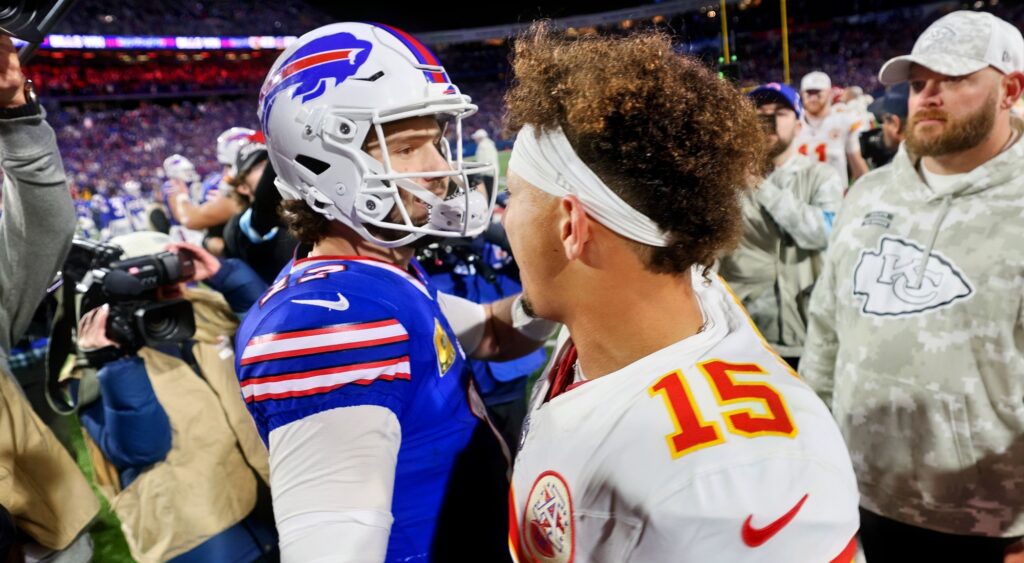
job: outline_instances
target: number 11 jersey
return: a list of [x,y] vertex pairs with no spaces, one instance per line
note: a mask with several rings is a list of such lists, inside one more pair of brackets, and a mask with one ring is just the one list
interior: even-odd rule
[[707,283],[696,268],[691,273],[705,321],[701,331],[601,378],[574,382],[575,348],[566,338],[535,388],[517,457],[510,496],[510,549],[519,562],[732,562],[847,563],[853,560],[859,523],[857,485],[844,441],[827,407],[766,344],[725,283],[716,278]]

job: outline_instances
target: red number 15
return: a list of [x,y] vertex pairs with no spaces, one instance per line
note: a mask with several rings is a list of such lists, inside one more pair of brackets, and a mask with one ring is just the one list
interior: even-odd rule
[[[748,408],[735,408],[721,412],[722,419],[730,433],[747,437],[772,436],[794,437],[798,433],[787,406],[779,392],[765,382],[738,382],[733,379],[733,374],[751,374],[766,375],[766,371],[756,364],[734,364],[717,360],[712,360],[698,365],[710,385],[720,406],[729,407],[742,402],[756,402],[762,404],[767,414],[759,414]],[[677,458],[697,450],[725,442],[717,422],[705,420],[682,373],[677,370],[660,378],[648,390],[651,396],[662,394],[676,430],[666,437],[673,458]]]

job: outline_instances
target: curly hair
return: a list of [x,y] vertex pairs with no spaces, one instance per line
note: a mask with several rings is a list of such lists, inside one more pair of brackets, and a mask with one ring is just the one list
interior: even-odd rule
[[668,247],[658,248],[636,243],[649,270],[659,273],[683,273],[696,264],[709,268],[717,257],[736,246],[741,233],[740,195],[753,175],[761,171],[765,146],[763,129],[750,102],[729,83],[720,79],[694,58],[676,53],[669,36],[659,32],[645,32],[618,38],[591,36],[573,40],[554,33],[546,23],[537,23],[517,38],[513,52],[514,81],[506,96],[508,130],[515,133],[528,123],[539,129],[561,127],[577,154],[618,196],[652,220],[672,237]]
[[291,234],[301,243],[305,245],[315,245],[327,237],[330,231],[331,221],[320,213],[314,210],[303,200],[284,200],[279,204],[278,213]]

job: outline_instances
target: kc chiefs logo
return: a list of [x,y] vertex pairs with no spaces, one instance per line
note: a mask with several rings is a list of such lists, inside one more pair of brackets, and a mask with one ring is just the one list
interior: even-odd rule
[[568,563],[573,560],[575,541],[573,522],[572,500],[568,486],[560,475],[553,471],[546,471],[538,477],[528,497],[523,517],[523,537],[527,560],[536,563]]

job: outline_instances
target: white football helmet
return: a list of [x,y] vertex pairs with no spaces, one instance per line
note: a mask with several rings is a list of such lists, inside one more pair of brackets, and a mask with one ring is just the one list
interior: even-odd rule
[[[218,136],[216,148],[217,161],[223,166],[234,167],[240,145],[250,142],[254,137],[257,131],[243,127],[233,127],[224,131]],[[231,176],[237,175],[233,169]]]
[[192,162],[185,157],[179,154],[173,154],[165,159],[163,163],[163,167],[165,174],[168,179],[178,179],[190,185],[201,180]]
[[[476,112],[478,108],[452,84],[440,62],[424,45],[403,31],[379,24],[339,23],[321,27],[301,37],[278,57],[261,90],[258,111],[280,193],[287,199],[301,199],[328,219],[340,221],[368,240],[383,247],[405,246],[423,235],[454,237],[475,236],[487,228],[496,193],[494,185],[473,189],[469,175],[496,177],[495,165],[462,160],[462,120]],[[454,128],[455,150],[443,139],[439,148],[448,162],[448,170],[398,172],[392,167],[382,125],[418,116],[436,116],[441,126]],[[401,189],[426,204],[430,216],[425,224],[415,225],[401,197]],[[449,178],[449,193],[439,198],[415,180]],[[395,240],[383,239],[367,230],[368,225],[409,233]],[[380,144],[383,163],[375,159],[362,148],[371,133]]]

